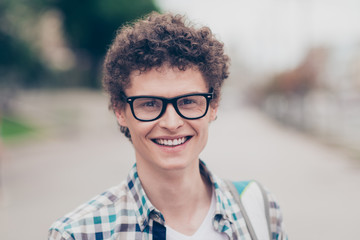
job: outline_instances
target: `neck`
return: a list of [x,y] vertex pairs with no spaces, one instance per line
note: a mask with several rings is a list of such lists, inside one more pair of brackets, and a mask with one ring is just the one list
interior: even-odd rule
[[199,164],[198,162],[192,166],[184,169],[170,170],[154,169],[141,163],[137,163],[137,170],[143,187],[148,197],[154,206],[160,210],[169,204],[174,208],[174,204],[189,200],[194,200],[201,194],[207,191],[207,187],[208,183],[204,180],[200,173]]
[[209,208],[211,201],[212,188],[205,178],[201,176],[198,161],[197,165],[191,168],[178,170],[160,171],[152,172],[150,168],[138,164],[137,169],[143,187],[151,203],[164,215],[167,225],[184,233],[193,233],[201,223]]

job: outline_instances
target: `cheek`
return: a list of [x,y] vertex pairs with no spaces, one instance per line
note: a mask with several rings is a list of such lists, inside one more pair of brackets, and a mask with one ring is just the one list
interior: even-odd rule
[[202,139],[207,139],[208,133],[210,122],[211,120],[209,116],[208,118],[201,119],[203,120],[197,124],[194,127]]
[[199,134],[198,145],[197,144],[199,153],[200,154],[206,146],[208,141],[208,126],[209,122],[207,121],[203,123],[203,124],[199,130]]
[[153,128],[153,124],[152,123],[140,122],[136,120],[132,121],[128,121],[127,124],[131,135],[135,140],[135,138],[139,139],[147,137],[147,135],[151,132]]

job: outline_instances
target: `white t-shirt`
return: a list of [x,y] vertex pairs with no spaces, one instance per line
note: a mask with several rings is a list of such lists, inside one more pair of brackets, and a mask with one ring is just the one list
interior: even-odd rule
[[227,240],[228,238],[226,234],[217,232],[214,228],[212,222],[216,207],[216,202],[215,195],[213,192],[213,194],[210,207],[208,212],[200,227],[199,228],[193,235],[189,236],[183,234],[176,231],[170,227],[166,225],[166,239],[169,240]]

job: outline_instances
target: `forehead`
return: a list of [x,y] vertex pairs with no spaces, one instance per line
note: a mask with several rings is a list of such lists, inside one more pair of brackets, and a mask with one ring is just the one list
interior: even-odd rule
[[159,68],[154,68],[146,72],[141,73],[137,72],[133,72],[130,76],[130,83],[129,87],[125,90],[126,96],[147,95],[159,96],[168,97],[173,97],[179,95],[190,93],[194,93],[207,92],[208,88],[207,84],[203,76],[200,71],[194,68],[189,68],[185,70],[180,70],[176,68],[165,66]]

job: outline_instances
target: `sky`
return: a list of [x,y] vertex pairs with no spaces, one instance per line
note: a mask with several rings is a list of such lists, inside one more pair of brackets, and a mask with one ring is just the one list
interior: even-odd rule
[[220,40],[224,42],[228,52],[234,55],[250,67],[269,72],[292,68],[302,60],[306,50],[311,46],[349,46],[360,45],[360,0],[220,0],[156,0],[161,9],[186,15],[193,22],[210,27]]

